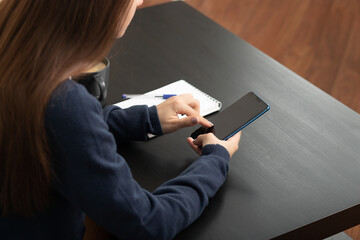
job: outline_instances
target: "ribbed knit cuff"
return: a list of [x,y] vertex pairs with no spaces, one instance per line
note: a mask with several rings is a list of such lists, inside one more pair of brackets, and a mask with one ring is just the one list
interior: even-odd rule
[[229,161],[230,157],[230,155],[226,148],[219,144],[209,144],[202,148],[202,155],[208,155],[212,154],[220,156],[224,158],[225,160]]
[[149,108],[149,113],[150,121],[152,126],[155,131],[155,132],[151,133],[158,136],[163,134],[160,122],[158,115],[156,106],[152,106],[150,107]]

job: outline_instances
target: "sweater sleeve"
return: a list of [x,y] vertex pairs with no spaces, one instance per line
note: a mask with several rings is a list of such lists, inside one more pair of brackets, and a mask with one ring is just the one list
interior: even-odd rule
[[106,122],[107,122],[110,131],[114,136],[117,142],[129,140],[146,140],[148,137],[148,133],[156,135],[162,135],[162,131],[157,112],[156,106],[148,107],[145,104],[140,106],[133,106],[126,109],[122,109],[116,106],[109,106],[104,109],[103,114]]
[[185,170],[181,175],[164,183],[152,193],[142,189],[133,178],[126,162],[116,151],[116,144],[115,139],[104,119],[103,112],[99,103],[88,94],[86,90],[74,83],[69,82],[69,87],[59,93],[54,94],[48,105],[45,115],[45,125],[53,157],[53,165],[56,178],[54,182],[54,188],[74,206],[81,209],[103,228],[122,239],[170,239],[196,219],[203,211],[209,200],[224,182],[228,171],[229,154],[226,149],[219,145],[208,145],[203,148],[203,155]]

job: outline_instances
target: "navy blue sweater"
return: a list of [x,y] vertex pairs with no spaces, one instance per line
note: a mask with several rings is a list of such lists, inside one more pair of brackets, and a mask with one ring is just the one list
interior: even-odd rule
[[97,100],[87,93],[84,87],[68,79],[55,90],[47,106],[45,116],[45,126],[52,153],[52,165],[55,174],[50,201],[50,206],[45,212],[29,218],[14,216],[0,217],[0,239],[82,239],[85,230],[83,222],[85,213],[105,229],[122,239],[171,239],[180,231],[191,223],[202,213],[208,202],[225,180],[228,170],[229,155],[226,149],[219,145],[208,145],[203,148],[202,156],[191,165],[179,176],[162,184],[152,193],[142,189],[133,178],[126,162],[122,156],[118,154],[116,142],[127,140],[145,140],[148,133],[161,135],[162,131],[157,114],[156,107],[139,106],[123,109],[113,106],[108,107],[103,110]]

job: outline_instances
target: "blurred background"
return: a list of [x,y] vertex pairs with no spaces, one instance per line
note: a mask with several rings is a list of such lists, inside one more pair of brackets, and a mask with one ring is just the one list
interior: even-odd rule
[[[279,62],[355,111],[360,113],[360,0],[185,0],[185,2],[219,24]],[[360,240],[360,226],[344,231],[355,240]],[[172,1],[170,0],[144,0],[143,8]]]

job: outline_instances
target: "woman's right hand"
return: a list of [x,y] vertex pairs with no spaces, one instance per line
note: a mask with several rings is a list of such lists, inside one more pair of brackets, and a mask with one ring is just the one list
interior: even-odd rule
[[231,158],[238,149],[238,147],[241,136],[241,131],[240,131],[226,141],[222,140],[220,140],[212,133],[203,134],[198,136],[195,140],[191,137],[187,138],[187,141],[194,151],[200,155],[202,154],[202,147],[203,147],[209,144],[219,144],[226,148],[230,155]]

